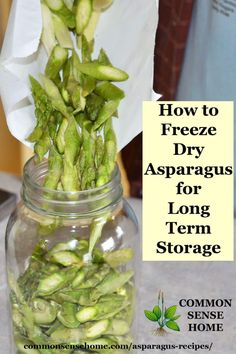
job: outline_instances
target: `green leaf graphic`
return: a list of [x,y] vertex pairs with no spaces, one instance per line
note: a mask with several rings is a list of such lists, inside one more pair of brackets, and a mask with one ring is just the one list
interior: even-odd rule
[[175,321],[169,320],[171,321],[166,322],[166,326],[170,329],[176,331],[180,331],[180,329],[178,325]]
[[159,306],[155,306],[153,309],[153,312],[156,316],[158,321],[160,319],[162,314],[161,310]]
[[176,304],[175,306],[172,306],[166,309],[165,314],[164,313],[165,318],[170,319],[172,319],[174,316],[176,312],[177,308]]
[[144,310],[145,316],[151,321],[157,322],[158,320],[156,315],[152,311]]
[[175,321],[181,317],[181,315],[177,315],[173,317],[170,319],[173,321]]

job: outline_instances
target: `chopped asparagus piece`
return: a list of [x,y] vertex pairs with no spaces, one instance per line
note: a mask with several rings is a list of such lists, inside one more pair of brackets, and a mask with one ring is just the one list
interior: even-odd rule
[[57,314],[57,308],[54,303],[54,305],[42,299],[37,298],[33,300],[32,308],[33,316],[33,317],[36,324],[43,325],[52,323],[56,318]]
[[53,50],[49,58],[45,71],[45,73],[48,77],[49,78],[53,80],[56,78],[59,72],[66,61],[68,56],[68,51],[63,48],[57,45],[56,45]]
[[87,338],[92,339],[94,338],[98,338],[108,331],[109,326],[110,324],[109,320],[105,319],[106,320],[101,320],[94,323],[95,324],[89,325],[86,329],[85,334]]
[[98,299],[100,296],[112,293],[120,288],[132,278],[134,274],[133,271],[129,271],[122,273],[114,272],[110,272],[94,290],[93,288],[92,295],[92,299]]
[[50,79],[43,75],[41,75],[41,79],[45,90],[47,94],[51,100],[51,102],[55,109],[61,112],[65,117],[69,118],[71,116],[70,115],[65,104],[63,99],[60,93],[58,88]]
[[129,78],[128,74],[121,70],[117,68],[108,65],[104,65],[97,63],[79,63],[78,68],[81,72],[85,74],[93,77],[99,80],[110,81],[124,81],[128,79]]
[[79,327],[80,323],[76,318],[77,306],[77,305],[71,303],[65,302],[62,306],[57,316],[59,320],[65,327],[70,328],[75,328]]
[[43,28],[42,33],[41,40],[46,50],[48,55],[50,55],[52,51],[56,44],[56,40],[53,23],[52,14],[48,7],[43,3],[41,5],[42,14]]
[[63,0],[45,0],[50,9],[54,11],[58,11],[62,9],[64,5]]
[[81,340],[84,334],[83,335],[83,330],[79,328],[67,328],[63,326],[61,326],[53,332],[50,337],[53,341],[55,343],[77,344],[80,343]]
[[124,91],[119,88],[111,83],[109,82],[100,82],[96,87],[94,91],[96,94],[100,96],[106,100],[122,100],[125,96]]
[[55,35],[61,47],[66,48],[72,49],[73,47],[73,43],[71,37],[70,32],[65,24],[61,18],[57,15],[53,14],[52,18],[54,27]]
[[109,101],[104,104],[99,113],[96,121],[93,128],[96,130],[100,128],[108,119],[112,117],[117,110],[118,107],[120,102],[119,100],[115,100],[113,101]]
[[116,268],[129,262],[133,259],[134,255],[134,253],[133,249],[129,248],[125,248],[125,249],[118,250],[111,252],[105,254],[104,257],[105,260],[112,268]]
[[52,146],[49,153],[48,166],[48,173],[45,179],[45,181],[44,186],[49,189],[55,190],[56,189],[61,177],[63,162],[61,156],[56,150],[53,146]]
[[112,64],[107,54],[103,48],[100,51],[98,59],[98,62],[103,65],[113,66],[112,65]]
[[78,0],[77,2],[75,12],[76,10],[76,31],[78,35],[81,35],[88,24],[91,16],[92,14],[92,0]]
[[66,274],[64,273],[58,273],[58,272],[40,280],[39,285],[37,291],[38,296],[43,296],[50,295],[57,291],[57,290],[62,288],[65,285],[66,281]]
[[50,260],[52,262],[58,264],[60,264],[67,267],[73,265],[82,266],[83,263],[79,257],[71,251],[60,251],[51,255]]
[[88,42],[91,42],[94,38],[95,31],[98,24],[100,17],[101,13],[98,9],[98,11],[93,11],[92,13],[89,21],[83,32],[83,33],[86,38]]

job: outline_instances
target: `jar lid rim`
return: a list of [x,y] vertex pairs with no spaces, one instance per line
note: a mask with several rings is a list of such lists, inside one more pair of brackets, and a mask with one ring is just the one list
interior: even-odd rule
[[[36,165],[36,158],[37,157],[33,156],[25,163],[23,170],[23,177],[26,182],[33,188],[38,189],[40,188],[40,190],[46,193],[53,193],[55,196],[58,192],[58,195],[68,195],[68,194],[72,196],[81,195],[87,193],[93,193],[95,194],[104,190],[104,189],[111,188],[114,182],[113,181],[116,176],[120,179],[120,172],[117,164],[116,164],[112,177],[107,183],[102,185],[98,187],[93,188],[79,191],[70,191],[56,190],[45,187],[36,182],[34,182],[28,172],[29,169],[33,167],[32,164]],[[48,164],[46,159],[40,163],[41,167],[44,163],[45,167]]]
[[25,203],[30,209],[42,214],[52,215],[53,216],[74,217],[75,215],[80,216],[103,213],[109,208],[113,208],[122,199],[123,191],[121,184],[121,178],[119,169],[116,164],[111,180],[107,183],[101,186],[92,189],[75,192],[56,190],[45,188],[43,185],[48,170],[47,166],[48,166],[47,160],[38,163],[35,157],[32,157],[25,165],[24,170],[22,192],[22,197]]

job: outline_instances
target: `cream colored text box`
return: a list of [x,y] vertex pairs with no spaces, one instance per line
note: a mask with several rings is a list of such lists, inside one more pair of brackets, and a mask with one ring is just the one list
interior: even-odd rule
[[[161,175],[145,174],[151,162],[155,171],[161,166],[190,166],[194,167],[199,166],[223,166],[224,172],[227,165],[233,167],[233,102],[158,102],[144,102],[143,107],[143,260],[148,261],[232,261],[234,256],[233,225],[233,175],[218,175],[211,178],[206,178],[200,175],[187,176],[174,174],[170,179]],[[217,135],[181,135],[178,131],[176,135],[172,135],[174,127],[215,127]],[[201,186],[197,194],[184,194],[183,191],[177,195],[177,186],[179,182],[183,182],[184,186]],[[185,112],[182,116],[160,116],[160,108],[163,103],[165,108],[170,107],[178,114]],[[217,107],[219,114],[214,116],[208,115],[204,116],[202,106]],[[220,253],[214,253],[210,256],[203,256],[203,249],[207,245],[212,246],[219,245],[214,250]],[[197,205],[200,213],[205,205],[209,207],[210,216],[204,217],[196,213]],[[178,153],[182,152],[183,144],[187,147],[196,147],[182,155],[174,155],[176,146],[178,143]],[[176,214],[182,206],[186,206],[182,211],[186,213],[190,206],[195,206],[195,214]],[[185,110],[191,107],[197,110],[195,115],[187,115]],[[162,135],[163,131],[163,124],[172,124],[165,129],[166,135]],[[185,252],[186,245],[192,245],[188,249],[189,254]],[[198,253],[199,247],[194,245],[200,245],[202,253]],[[196,148],[203,148],[201,154]],[[158,245],[157,253],[157,242],[166,242]],[[168,249],[168,243],[174,245]],[[212,108],[212,113],[215,114],[216,110]],[[185,250],[181,253],[182,245]],[[186,188],[186,192],[191,191]],[[169,203],[173,203],[171,208]],[[210,230],[210,234],[205,233]]]

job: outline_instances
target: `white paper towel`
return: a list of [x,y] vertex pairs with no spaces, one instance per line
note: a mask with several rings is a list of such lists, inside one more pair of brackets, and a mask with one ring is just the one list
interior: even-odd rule
[[[114,119],[114,127],[117,135],[119,150],[129,143],[142,129],[142,101],[153,99],[152,87],[153,83],[153,58],[156,28],[158,23],[158,8],[159,0],[115,0],[113,5],[102,14],[95,36],[95,56],[101,47],[105,49],[114,65],[128,72],[130,77],[128,81],[119,85],[126,91],[126,98],[122,101],[119,111],[119,119]],[[40,0],[13,0],[13,3],[0,59],[0,91],[9,129],[14,136],[26,145],[31,146],[26,139],[33,129],[35,125],[34,108],[30,91],[28,76],[30,74],[37,78],[39,73],[44,71],[47,57],[43,47],[39,45],[42,27]],[[156,100],[161,96],[155,96]]]

